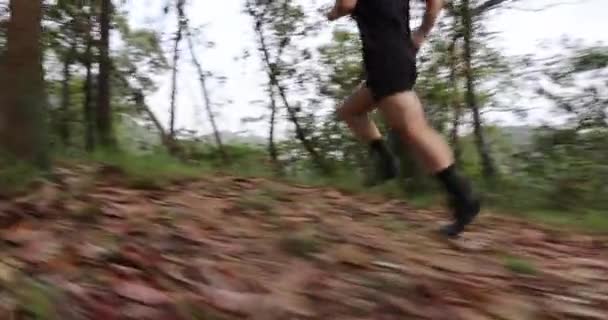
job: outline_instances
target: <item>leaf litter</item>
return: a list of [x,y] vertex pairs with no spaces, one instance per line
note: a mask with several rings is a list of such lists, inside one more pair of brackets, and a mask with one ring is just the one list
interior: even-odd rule
[[[135,190],[116,182],[120,175],[89,181],[93,168],[58,168],[64,178],[62,184],[44,183],[25,197],[0,202],[2,214],[0,272],[0,319],[178,319],[448,319],[452,320],[501,319],[607,319],[608,310],[608,237],[552,230],[517,219],[483,215],[462,239],[446,241],[435,236],[434,229],[449,217],[444,210],[417,210],[403,202],[370,196],[348,195],[332,189],[293,185],[261,179],[210,176],[158,190]],[[65,196],[76,192],[85,183],[87,188],[76,196]]]

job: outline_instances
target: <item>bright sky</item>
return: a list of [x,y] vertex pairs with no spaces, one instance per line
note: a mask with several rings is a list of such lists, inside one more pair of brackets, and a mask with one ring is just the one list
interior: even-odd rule
[[[204,38],[217,44],[212,48],[204,48],[200,46],[197,53],[205,69],[226,77],[227,81],[223,84],[213,83],[210,87],[213,101],[220,103],[231,99],[232,103],[216,107],[220,129],[232,131],[247,131],[262,135],[266,134],[266,123],[242,125],[240,119],[244,117],[257,116],[267,111],[264,107],[253,105],[251,101],[265,99],[263,85],[266,81],[255,47],[251,21],[247,15],[242,12],[244,0],[203,1],[199,0],[191,0],[187,13],[193,26],[205,25]],[[608,11],[608,0],[563,0],[569,3],[538,12],[515,10],[506,10],[495,13],[490,20],[490,30],[500,32],[500,37],[492,44],[507,54],[548,54],[539,50],[539,43],[546,41],[555,41],[565,35],[589,42],[608,42],[606,15]],[[195,71],[191,66],[189,52],[184,50],[183,58],[180,69],[177,123],[179,127],[209,132],[210,126],[203,111],[199,85]],[[170,37],[175,28],[175,18],[162,13],[162,3],[167,0],[130,0],[129,8],[131,19],[136,25],[154,28],[165,32],[166,48],[170,48]],[[161,86],[160,90],[148,98],[148,102],[164,124],[168,122],[170,73],[159,76]],[[517,8],[535,9],[541,8],[559,0],[524,0]],[[249,50],[253,56],[247,60],[234,60],[243,55],[244,50]],[[330,0],[308,2],[317,6],[330,4]],[[544,112],[537,112],[531,117],[532,121],[545,116]],[[500,116],[491,118],[509,122],[514,120]],[[327,32],[331,31],[332,25],[327,23]]]

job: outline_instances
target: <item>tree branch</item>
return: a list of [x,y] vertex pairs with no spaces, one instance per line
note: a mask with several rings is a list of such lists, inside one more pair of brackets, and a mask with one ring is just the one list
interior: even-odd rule
[[510,7],[507,9],[512,10],[531,12],[538,12],[550,9],[556,7],[566,5],[576,5],[581,3],[581,1],[573,1],[571,2],[562,2],[550,4],[542,7],[536,8],[532,8],[514,7]]
[[474,16],[486,13],[488,11],[506,2],[511,1],[518,1],[516,0],[487,0],[487,1],[483,3],[474,9],[472,13]]

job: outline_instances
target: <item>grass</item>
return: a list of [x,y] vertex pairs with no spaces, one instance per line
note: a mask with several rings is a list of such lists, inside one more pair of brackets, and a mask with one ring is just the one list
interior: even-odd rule
[[[523,186],[509,179],[504,179],[493,183],[479,183],[479,189],[484,191],[484,197],[485,209],[498,213],[518,217],[550,227],[593,233],[608,233],[608,214],[599,210],[589,209],[593,204],[581,202],[576,210],[568,209],[556,209],[555,204],[563,200],[546,194],[541,185],[533,185]],[[563,198],[568,198],[569,194],[564,194]]]
[[209,170],[205,167],[185,164],[165,153],[160,153],[141,155],[133,155],[124,153],[104,152],[98,152],[92,155],[92,160],[115,169],[116,169],[125,176],[127,185],[134,188],[143,189],[160,189],[170,184],[200,176]]
[[26,280],[26,282],[17,292],[22,313],[23,312],[27,315],[27,319],[44,320],[55,320],[60,318],[55,307],[56,293],[51,288],[33,280]]
[[532,209],[523,209],[515,211],[509,208],[503,208],[498,205],[489,207],[498,213],[514,216],[550,227],[561,229],[566,229],[569,231],[577,231],[581,232],[603,234],[608,233],[608,214],[598,211],[581,209],[581,213],[576,213],[552,210],[540,209],[530,208]]
[[19,163],[0,161],[0,196],[9,197],[15,196],[20,194],[26,192],[31,183],[41,176],[41,171],[30,165],[23,163]]
[[539,272],[534,265],[530,262],[521,258],[510,256],[506,256],[504,263],[505,267],[512,272],[517,274],[528,275],[535,275]]

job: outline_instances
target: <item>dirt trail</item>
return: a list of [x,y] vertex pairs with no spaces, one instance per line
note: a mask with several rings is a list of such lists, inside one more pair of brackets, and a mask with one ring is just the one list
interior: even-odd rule
[[35,193],[10,201],[0,202],[0,236],[3,241],[0,253],[0,319],[354,319],[462,319],[467,320],[496,319],[521,320],[554,319],[608,319],[608,239],[604,236],[592,236],[545,229],[525,221],[483,214],[475,226],[459,240],[447,241],[435,236],[435,231],[447,218],[446,212],[413,209],[404,202],[359,195],[347,195],[334,190],[288,185],[265,180],[228,177],[208,177],[158,190],[138,190],[120,187],[120,178],[109,170],[100,180],[98,169],[85,168],[59,170],[60,181],[42,184]]

